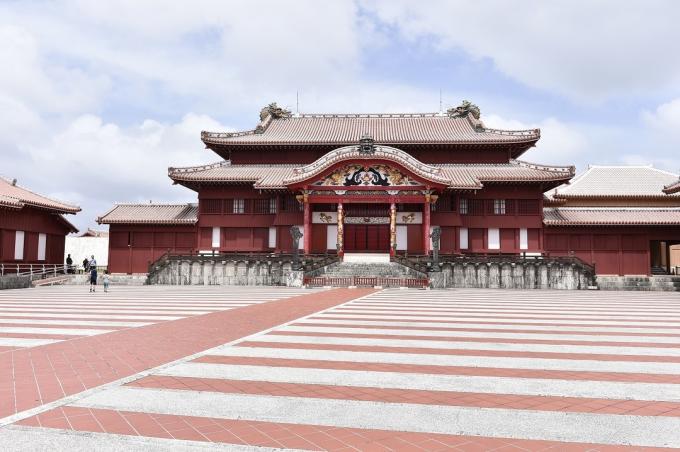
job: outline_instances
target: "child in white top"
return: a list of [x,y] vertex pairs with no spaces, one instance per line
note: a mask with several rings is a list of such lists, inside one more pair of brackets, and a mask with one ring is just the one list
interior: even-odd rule
[[104,272],[103,279],[104,292],[108,292],[109,282],[109,274],[108,270]]

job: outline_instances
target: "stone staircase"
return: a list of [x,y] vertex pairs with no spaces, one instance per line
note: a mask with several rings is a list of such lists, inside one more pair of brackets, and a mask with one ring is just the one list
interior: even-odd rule
[[620,290],[643,291],[675,291],[680,292],[680,276],[669,276],[622,276],[597,276],[597,285],[600,290]]
[[338,262],[305,274],[305,284],[312,286],[338,286],[342,287],[353,286],[410,287],[426,287],[428,282],[427,275],[395,262]]

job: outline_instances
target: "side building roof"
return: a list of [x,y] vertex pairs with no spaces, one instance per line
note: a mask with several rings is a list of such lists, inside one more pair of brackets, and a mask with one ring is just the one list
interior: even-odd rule
[[153,224],[176,225],[194,225],[198,220],[198,205],[194,203],[180,204],[170,204],[122,203],[116,205],[105,214],[97,218],[97,223],[102,224]]
[[30,206],[51,211],[55,213],[70,214],[74,214],[80,211],[80,207],[62,202],[34,192],[16,184],[16,179],[12,180],[0,176],[0,207],[19,209],[25,206]]
[[544,208],[544,225],[549,226],[606,226],[645,225],[649,226],[672,225],[680,225],[680,208],[624,208],[570,207],[560,207],[556,208]]
[[667,199],[671,196],[676,196],[680,199],[680,189],[676,192],[664,191],[670,186],[678,181],[678,175],[673,173],[657,169],[650,166],[590,166],[587,171],[577,176],[569,182],[549,191],[545,194],[548,201],[556,200],[587,199]]

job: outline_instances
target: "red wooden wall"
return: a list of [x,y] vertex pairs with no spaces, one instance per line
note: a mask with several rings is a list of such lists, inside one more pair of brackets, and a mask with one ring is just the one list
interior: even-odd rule
[[[0,208],[0,263],[38,264],[64,264],[64,256],[65,236],[70,232],[70,228],[60,216],[47,211],[30,207],[25,207],[18,210]],[[15,244],[15,231],[24,231],[24,258],[18,261],[14,260]],[[46,234],[46,252],[44,261],[38,261],[38,236],[41,232]]]
[[186,254],[194,252],[196,248],[196,230],[195,226],[175,225],[126,225],[114,224],[110,226],[109,245],[109,263],[108,268],[111,273],[147,273],[148,265],[167,252],[182,254]]
[[650,241],[654,240],[675,241],[680,240],[680,228],[666,227],[641,226],[637,227],[546,227],[545,232],[545,250],[552,255],[573,255],[595,266],[596,274],[619,275],[648,275],[651,269],[650,252]]

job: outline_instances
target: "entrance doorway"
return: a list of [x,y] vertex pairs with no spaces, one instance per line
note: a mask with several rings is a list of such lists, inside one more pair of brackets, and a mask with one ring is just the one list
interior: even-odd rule
[[377,252],[384,253],[389,252],[390,235],[388,224],[369,225],[359,224],[344,224],[344,247],[346,252]]

